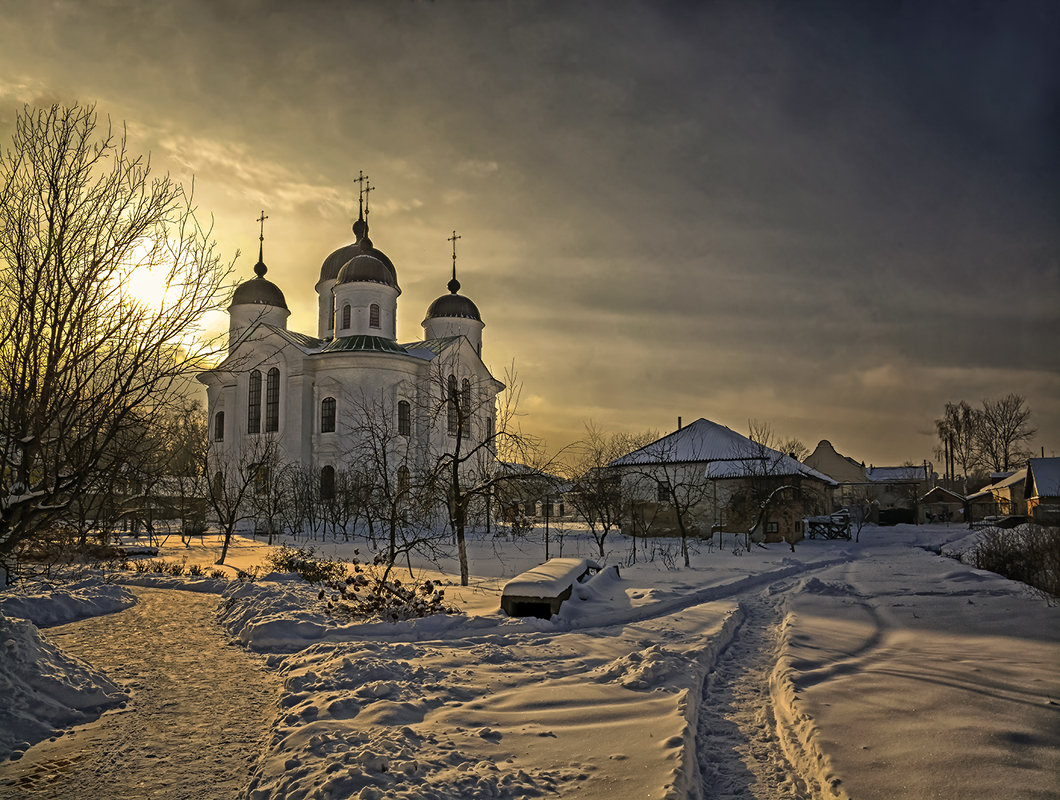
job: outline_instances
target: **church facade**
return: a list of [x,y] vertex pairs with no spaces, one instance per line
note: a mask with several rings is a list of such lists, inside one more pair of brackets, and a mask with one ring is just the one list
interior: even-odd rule
[[496,420],[495,397],[503,388],[482,361],[483,322],[476,304],[458,290],[454,241],[453,272],[447,291],[426,310],[421,341],[397,342],[398,299],[401,293],[395,264],[370,240],[364,210],[353,226],[355,241],[331,253],[323,262],[315,288],[319,300],[315,335],[288,330],[289,311],[282,290],[265,277],[267,270],[260,249],[254,277],[240,284],[232,295],[227,357],[198,378],[207,387],[211,468],[214,480],[267,459],[271,465],[298,464],[317,473],[321,500],[334,496],[336,473],[358,469],[369,480],[408,481],[410,473],[427,470],[447,451],[479,449],[489,459]]

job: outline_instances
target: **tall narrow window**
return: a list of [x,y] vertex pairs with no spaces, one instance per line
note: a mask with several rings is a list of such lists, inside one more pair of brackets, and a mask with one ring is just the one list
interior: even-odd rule
[[280,375],[278,369],[274,367],[268,371],[267,375],[266,398],[266,423],[265,428],[266,432],[273,432],[278,431],[280,387],[279,382]]
[[369,312],[369,326],[373,328],[380,328],[380,310],[379,305],[374,303],[370,305]]
[[398,435],[411,436],[411,421],[410,404],[403,400],[398,402]]
[[670,499],[669,486],[666,482],[659,481],[657,484],[657,502],[666,502]]
[[321,500],[333,500],[336,495],[336,475],[334,467],[330,465],[326,465],[321,469],[320,478],[320,496]]
[[400,466],[397,472],[397,486],[396,486],[398,494],[404,494],[408,492],[410,487],[410,472],[406,466]]
[[459,427],[459,397],[457,387],[457,381],[454,375],[449,375],[447,385],[447,396],[446,400],[448,420],[448,435],[456,435]]
[[336,317],[334,298],[332,298],[329,307],[329,329],[333,331],[335,327],[335,315]]
[[486,432],[485,441],[492,442],[494,435],[494,421],[492,417],[486,417]]
[[470,382],[467,378],[462,381],[461,392],[461,407],[465,417],[470,414],[471,406],[471,387]]
[[347,304],[348,305],[344,305],[342,312],[342,329],[349,329],[351,322],[351,306]]
[[327,397],[322,400],[321,405],[321,418],[320,429],[322,433],[335,432],[336,416],[336,400],[332,397]]
[[248,433],[255,434],[260,433],[261,405],[261,388],[262,376],[259,370],[253,370],[250,374],[249,379],[247,429]]
[[224,441],[224,411],[220,411],[215,414],[214,423],[214,441]]

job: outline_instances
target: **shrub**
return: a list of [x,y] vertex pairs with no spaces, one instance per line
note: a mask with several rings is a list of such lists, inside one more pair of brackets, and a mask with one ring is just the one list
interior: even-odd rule
[[349,565],[345,562],[330,557],[318,556],[312,548],[297,548],[284,545],[269,552],[266,558],[266,564],[274,571],[298,574],[309,583],[317,584],[341,581],[347,577]]
[[1009,530],[991,527],[981,533],[973,550],[974,563],[977,568],[988,570],[1027,584],[1052,599],[1060,596],[1060,528],[1030,524]]

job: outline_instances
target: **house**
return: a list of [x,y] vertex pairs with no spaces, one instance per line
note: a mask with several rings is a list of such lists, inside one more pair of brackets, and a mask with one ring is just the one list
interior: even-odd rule
[[964,522],[966,501],[965,497],[949,489],[939,486],[935,486],[920,498],[920,506],[923,512],[925,520],[929,523],[938,522]]
[[1026,481],[1024,487],[1024,496],[1028,516],[1038,523],[1050,525],[1060,525],[1060,457],[1050,457],[1048,458],[1031,458],[1028,464]]
[[869,467],[837,452],[828,440],[821,440],[812,454],[805,459],[806,465],[828,476],[837,482],[836,501],[840,507],[852,508],[866,506],[872,522],[885,525],[901,522],[918,523],[925,521],[925,512],[920,507],[920,498],[928,489],[931,484],[932,475],[927,464],[892,467]]
[[995,482],[968,496],[970,521],[980,521],[988,517],[1013,516],[1022,516],[1027,513],[1024,491],[1028,470],[1024,468],[1015,472],[998,474]]
[[613,461],[608,465],[619,475],[630,512],[622,519],[622,532],[643,535],[674,535],[684,529],[688,535],[709,536],[713,530],[753,533],[760,541],[794,541],[803,537],[803,518],[831,511],[834,480],[787,455],[757,443],[720,424],[702,418],[650,444]]
[[[227,356],[220,364],[198,376],[207,387],[212,481],[227,483],[235,465],[259,465],[261,485],[267,485],[269,465],[294,464],[314,474],[319,498],[326,501],[335,497],[337,480],[359,468],[367,480],[381,480],[382,472],[401,492],[433,456],[457,448],[469,453],[476,448],[491,461],[495,419],[495,396],[503,387],[482,361],[484,323],[475,302],[461,293],[457,277],[454,233],[452,276],[447,291],[426,308],[421,341],[397,342],[398,299],[401,293],[395,264],[370,240],[363,192],[361,211],[353,227],[355,241],[332,252],[323,261],[315,287],[318,297],[318,325],[314,335],[287,329],[289,312],[282,290],[266,278],[261,228],[256,276],[236,287],[228,311],[230,319]],[[367,439],[372,439],[372,457],[365,456]]]

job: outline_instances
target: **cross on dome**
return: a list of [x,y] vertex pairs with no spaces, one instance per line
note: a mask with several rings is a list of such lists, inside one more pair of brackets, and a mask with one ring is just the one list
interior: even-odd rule
[[458,235],[454,229],[452,235],[446,240],[452,242],[452,278],[447,286],[452,294],[456,294],[460,288],[460,284],[456,277],[456,241],[463,237]]
[[262,209],[261,215],[256,221],[260,222],[259,245],[259,259],[254,268],[255,274],[259,277],[263,277],[268,272],[263,260],[263,246],[264,234],[263,236],[264,221],[269,218]]

